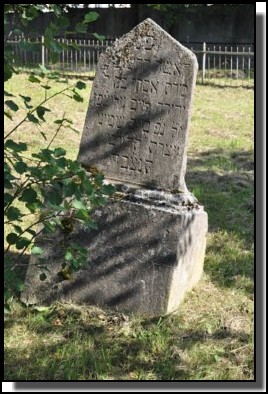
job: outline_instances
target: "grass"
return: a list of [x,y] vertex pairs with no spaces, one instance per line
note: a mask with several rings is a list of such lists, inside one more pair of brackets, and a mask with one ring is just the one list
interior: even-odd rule
[[[14,300],[12,313],[5,318],[5,380],[191,380],[240,380],[245,381],[254,379],[254,325],[253,220],[254,205],[253,190],[253,90],[239,88],[218,88],[210,86],[196,86],[188,148],[188,160],[186,181],[189,188],[204,205],[209,217],[209,230],[203,278],[192,292],[188,294],[176,315],[151,319],[123,314],[90,306],[58,303],[42,310],[22,306],[18,301]],[[91,84],[89,81],[87,89],[84,93],[85,101],[79,104],[64,97],[50,103],[54,116],[61,116],[64,111],[74,120],[74,127],[82,131],[85,118]],[[18,85],[25,95],[31,93],[36,101],[40,98],[36,85],[27,83],[25,75],[19,75],[9,82],[6,90],[16,93]],[[72,158],[76,157],[81,136],[70,132],[58,137],[54,145],[64,146]],[[23,127],[17,137],[21,141],[26,139],[34,150],[44,143],[37,131],[30,124]],[[53,121],[47,123],[47,130],[52,136]]]

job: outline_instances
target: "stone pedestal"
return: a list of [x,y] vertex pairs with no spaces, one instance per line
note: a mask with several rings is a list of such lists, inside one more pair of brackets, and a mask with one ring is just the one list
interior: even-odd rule
[[88,230],[77,227],[67,241],[74,241],[89,250],[89,263],[87,267],[74,275],[73,279],[60,281],[58,273],[64,260],[64,252],[62,247],[63,235],[59,234],[51,239],[45,238],[46,250],[46,256],[51,272],[47,274],[47,279],[44,283],[39,280],[39,273],[37,268],[29,270],[26,279],[26,286],[21,300],[29,304],[36,303],[47,304],[53,301],[58,300],[77,302],[85,302],[103,307],[107,307],[128,313],[137,313],[155,316],[172,312],[177,309],[184,296],[186,291],[191,289],[198,281],[202,275],[206,241],[207,225],[207,216],[202,207],[196,204],[176,205],[168,200],[156,200],[132,194],[113,200],[106,206],[95,211],[93,216],[98,224],[98,230]]
[[106,178],[119,187],[116,197],[107,206],[95,211],[93,215],[100,228],[94,232],[77,228],[67,241],[75,241],[89,250],[89,265],[70,280],[59,281],[58,274],[64,261],[63,235],[59,234],[51,239],[43,239],[51,272],[45,282],[40,282],[37,268],[29,268],[23,300],[28,303],[48,303],[56,299],[79,301],[112,308],[131,313],[135,312],[148,315],[160,315],[174,311],[179,305],[186,291],[194,286],[202,274],[207,230],[207,214],[188,191],[185,183],[186,153],[193,91],[197,73],[197,61],[194,54],[174,39],[151,19],[146,19],[127,34],[119,39],[100,56],[93,86],[78,156],[78,161],[90,172],[93,166],[104,173]]

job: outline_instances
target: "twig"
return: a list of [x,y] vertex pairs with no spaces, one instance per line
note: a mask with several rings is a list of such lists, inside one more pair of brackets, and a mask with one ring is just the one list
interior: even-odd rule
[[[60,130],[63,125],[63,123],[61,123],[57,129],[54,135],[49,143],[47,147],[48,150],[56,137]],[[63,120],[65,117],[66,111],[65,111],[63,116]]]

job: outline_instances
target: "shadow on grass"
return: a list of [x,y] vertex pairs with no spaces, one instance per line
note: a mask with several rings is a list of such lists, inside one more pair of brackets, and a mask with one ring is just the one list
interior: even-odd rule
[[[210,334],[200,330],[185,330],[177,328],[173,331],[171,326],[164,323],[161,329],[154,322],[144,320],[140,328],[127,335],[118,333],[124,325],[115,323],[112,332],[108,323],[105,328],[94,322],[94,317],[88,325],[80,321],[72,325],[65,322],[61,327],[47,326],[46,333],[52,338],[56,331],[58,339],[54,344],[47,340],[48,336],[42,338],[43,330],[40,326],[30,327],[34,335],[39,334],[40,338],[32,348],[30,353],[24,350],[20,351],[16,348],[8,347],[5,353],[5,380],[45,380],[49,381],[66,380],[103,380],[107,379],[130,380],[180,380],[205,379],[215,368],[215,376],[220,376],[221,372],[220,363],[223,359],[223,369],[227,364],[236,366],[240,359],[236,359],[235,350],[248,346],[251,341],[251,336],[242,331],[234,332],[223,327]],[[245,380],[253,375],[251,361],[247,360],[247,367],[243,371]],[[208,344],[205,354],[203,356],[200,346]],[[228,376],[228,366],[225,378],[232,380],[235,375]],[[74,343],[70,332],[75,332],[76,337]],[[183,357],[186,351],[191,357]],[[53,315],[47,318],[48,323]],[[161,334],[162,341],[157,337]],[[143,325],[148,329],[145,331]]]
[[222,149],[216,149],[199,153],[197,158],[188,158],[186,179],[187,185],[203,205],[208,214],[210,238],[206,252],[205,271],[217,285],[243,287],[247,293],[253,294],[254,290],[252,282],[254,275],[253,257],[254,225],[254,178],[253,174],[254,164],[252,151],[229,151]]

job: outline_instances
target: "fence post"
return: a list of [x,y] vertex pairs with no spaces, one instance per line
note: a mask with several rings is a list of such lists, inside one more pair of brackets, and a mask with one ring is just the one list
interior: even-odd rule
[[206,44],[204,41],[203,46],[203,51],[202,66],[202,84],[204,83],[205,75],[205,71],[206,55]]
[[41,41],[42,57],[42,66],[45,67],[45,51],[44,40],[44,36],[41,37]]
[[[248,58],[248,79],[250,79],[250,73],[251,63],[251,59],[249,55]],[[250,52],[250,45],[248,51]]]

